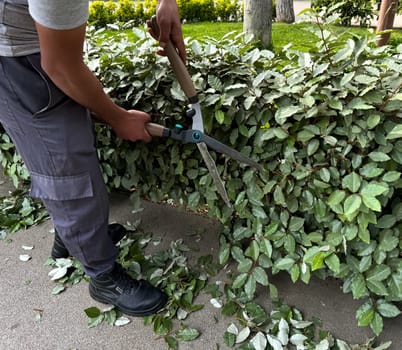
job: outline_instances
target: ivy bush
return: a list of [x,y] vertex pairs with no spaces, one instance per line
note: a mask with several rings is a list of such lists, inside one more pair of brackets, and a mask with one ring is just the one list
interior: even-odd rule
[[[234,208],[227,208],[217,194],[211,178],[194,145],[182,144],[169,140],[155,140],[150,144],[129,144],[112,138],[110,129],[103,126],[98,127],[100,156],[106,180],[111,187],[131,190],[134,204],[143,196],[157,202],[168,198],[194,209],[207,207],[210,215],[220,220],[224,228],[220,242],[220,264],[234,258],[238,271],[226,292],[228,299],[243,302],[253,300],[257,285],[270,286],[266,268],[273,272],[288,271],[293,281],[301,280],[308,284],[312,273],[322,278],[332,277],[342,280],[344,292],[364,301],[356,314],[359,326],[370,326],[375,334],[379,334],[383,328],[382,317],[396,317],[400,312],[397,305],[402,299],[401,178],[402,149],[400,124],[402,101],[401,55],[402,47],[374,47],[372,38],[341,39],[323,28],[315,27],[318,40],[316,52],[302,53],[288,48],[276,55],[269,51],[256,49],[250,39],[238,37],[203,43],[195,41],[189,42],[189,68],[199,92],[203,110],[206,132],[264,165],[267,172],[260,174],[221,155],[212,152]],[[109,93],[121,104],[161,115],[155,121],[171,125],[183,111],[186,100],[165,59],[154,56],[154,43],[143,32],[137,31],[140,40],[135,46],[122,38],[103,47],[88,47],[88,58],[94,70],[109,89]]]

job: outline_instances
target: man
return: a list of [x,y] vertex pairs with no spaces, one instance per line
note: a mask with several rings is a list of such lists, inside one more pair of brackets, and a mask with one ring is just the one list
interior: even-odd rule
[[[132,141],[150,141],[151,137],[146,128],[146,123],[151,119],[148,114],[135,110],[128,111],[116,105],[104,92],[100,83],[84,63],[82,54],[88,14],[88,0],[0,0],[0,121],[16,146],[30,172],[31,180],[31,196],[42,199],[51,217],[56,230],[55,242],[51,253],[54,258],[72,255],[82,263],[86,274],[90,276],[89,291],[92,298],[101,302],[112,304],[128,315],[143,316],[157,312],[165,305],[167,298],[165,294],[145,281],[134,281],[115,261],[119,252],[115,244],[125,233],[120,225],[108,225],[108,195],[101,175],[94,142],[91,113],[95,114],[97,119],[109,124],[120,138]],[[185,62],[185,50],[176,0],[159,0],[156,14],[161,32],[159,39],[161,47],[170,39]]]

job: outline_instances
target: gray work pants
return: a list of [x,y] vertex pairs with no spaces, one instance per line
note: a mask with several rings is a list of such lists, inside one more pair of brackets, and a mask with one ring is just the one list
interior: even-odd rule
[[20,57],[0,57],[0,121],[15,144],[30,173],[31,181],[31,196],[42,199],[52,219],[54,226],[70,253],[82,263],[87,274],[93,278],[111,269],[119,252],[107,233],[109,209],[108,196],[100,169],[94,142],[93,124],[87,109],[73,101],[54,85],[41,68],[39,54]]

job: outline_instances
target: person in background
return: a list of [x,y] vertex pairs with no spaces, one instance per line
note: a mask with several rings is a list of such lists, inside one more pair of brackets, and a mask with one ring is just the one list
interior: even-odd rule
[[[109,212],[108,195],[101,173],[94,142],[92,114],[98,120],[110,125],[118,137],[126,140],[150,142],[151,136],[145,127],[151,117],[146,113],[136,110],[126,110],[115,104],[105,93],[101,84],[84,63],[83,48],[87,22],[89,2],[84,0],[0,0],[0,122],[15,144],[30,173],[31,183],[30,195],[43,201],[52,219],[56,233],[51,255],[56,259],[72,255],[81,262],[87,275],[91,277],[89,284],[89,292],[92,298],[100,302],[114,305],[126,314],[134,316],[145,316],[159,311],[166,303],[167,297],[164,292],[145,281],[132,279],[116,261],[118,250],[115,244],[126,234],[124,227],[118,224],[109,224],[108,219]],[[177,4],[175,0],[158,0],[156,15],[160,30],[159,40],[162,49],[169,39],[185,63],[186,56]]]

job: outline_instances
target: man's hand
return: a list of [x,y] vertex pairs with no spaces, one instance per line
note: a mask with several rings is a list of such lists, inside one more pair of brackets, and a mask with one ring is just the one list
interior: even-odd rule
[[[186,60],[186,54],[184,42],[181,27],[181,25],[178,8],[176,0],[159,0],[156,12],[157,21],[160,31],[159,37],[156,37],[155,33],[153,33],[150,22],[148,20],[148,27],[150,34],[158,40],[162,49],[166,46],[166,43],[170,40],[178,52],[180,57],[185,64]],[[165,55],[163,50],[156,52],[161,55]]]
[[150,117],[147,113],[136,110],[131,110],[127,111],[123,110],[122,109],[121,114],[118,118],[115,118],[111,125],[116,134],[119,138],[131,141],[143,141],[148,142],[152,140],[152,136],[148,132],[146,128],[146,124],[150,121]]

